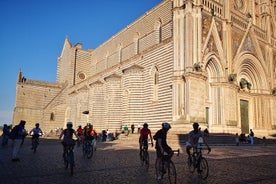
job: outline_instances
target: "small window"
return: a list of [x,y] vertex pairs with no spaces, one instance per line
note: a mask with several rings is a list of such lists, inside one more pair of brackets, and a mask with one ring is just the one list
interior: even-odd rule
[[52,112],[50,116],[50,121],[54,121],[54,113]]
[[79,79],[84,80],[86,77],[84,73],[80,72],[78,75]]

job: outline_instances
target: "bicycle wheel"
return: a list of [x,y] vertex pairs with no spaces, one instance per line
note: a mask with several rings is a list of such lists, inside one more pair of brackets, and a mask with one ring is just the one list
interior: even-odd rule
[[74,167],[74,155],[73,150],[70,150],[69,154],[68,155],[68,160],[70,164],[70,174],[73,175]]
[[155,172],[157,181],[160,182],[161,181],[163,177],[163,173],[162,168],[163,166],[161,165],[163,165],[161,160],[160,167],[159,169],[158,163],[158,159],[156,159],[155,164]]
[[34,139],[32,141],[32,147],[34,154],[36,152],[37,146],[37,141],[38,140]]
[[148,171],[149,165],[149,155],[147,151],[145,149],[143,157],[145,166],[145,167]]
[[198,166],[198,171],[200,175],[200,176],[202,179],[206,179],[207,178],[209,173],[209,169],[207,160],[203,157],[200,159],[200,162]]
[[176,184],[177,179],[177,175],[176,170],[174,163],[170,160],[168,164],[168,168],[167,168],[169,183],[172,184]]
[[144,151],[142,149],[140,156],[141,166],[145,165],[144,164]]
[[68,167],[68,163],[69,165],[68,160],[68,152],[66,150],[64,157],[63,156],[65,168],[66,170]]
[[86,157],[87,152],[88,142],[86,141],[83,145],[83,156]]
[[193,173],[195,169],[192,156],[188,156],[187,163],[187,167],[189,171],[189,172]]
[[90,159],[93,155],[93,151],[94,147],[93,149],[93,144],[90,143],[87,148],[87,158]]

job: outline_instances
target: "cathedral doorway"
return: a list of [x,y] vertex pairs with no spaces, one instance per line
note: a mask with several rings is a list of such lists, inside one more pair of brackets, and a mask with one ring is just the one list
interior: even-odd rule
[[240,109],[241,125],[241,132],[244,133],[248,133],[249,131],[249,121],[248,108],[248,104],[249,104],[247,100],[240,100]]

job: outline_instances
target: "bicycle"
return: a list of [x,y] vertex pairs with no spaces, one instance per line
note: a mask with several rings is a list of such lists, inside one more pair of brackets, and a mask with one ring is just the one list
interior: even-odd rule
[[93,156],[94,150],[95,139],[91,139],[93,140],[85,140],[85,142],[83,146],[83,156],[88,158],[89,159]]
[[[188,158],[187,165],[190,172],[193,173],[197,168],[197,172],[201,178],[205,180],[208,177],[209,173],[209,168],[207,160],[202,154],[202,150],[206,148],[204,148],[202,147],[202,143],[200,140],[199,142],[194,148],[193,146],[193,151],[192,155],[189,155]],[[206,154],[209,154],[211,150],[208,149],[208,153]]]
[[142,167],[144,165],[146,169],[147,171],[149,167],[149,157],[148,148],[148,144],[152,144],[153,146],[153,143],[149,143],[148,141],[143,141],[142,144],[142,148],[141,148],[142,150],[140,156],[141,163]]
[[39,144],[39,136],[41,136],[41,134],[37,134],[39,135],[32,135],[32,149],[35,154],[37,149],[37,148]]
[[168,176],[168,183],[172,184],[176,184],[177,180],[177,176],[176,169],[174,163],[171,159],[175,152],[176,153],[177,151],[177,156],[179,156],[180,149],[176,150],[172,150],[172,154],[170,155],[163,155],[161,163],[162,168],[161,166],[160,171],[158,165],[158,161],[156,158],[155,167],[156,173],[156,177],[159,176],[161,176],[161,180],[157,179],[159,183],[160,182],[164,179],[164,176],[167,172]]
[[70,164],[70,174],[73,175],[74,171],[75,162],[74,159],[74,145],[67,145],[65,148],[64,159],[65,169],[69,169],[68,168]]

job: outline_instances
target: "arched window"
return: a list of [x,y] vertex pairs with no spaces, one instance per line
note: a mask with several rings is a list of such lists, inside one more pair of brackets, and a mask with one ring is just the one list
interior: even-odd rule
[[157,67],[157,66],[154,67],[153,78],[153,100],[156,101],[158,100],[158,91],[159,77],[159,71]]

